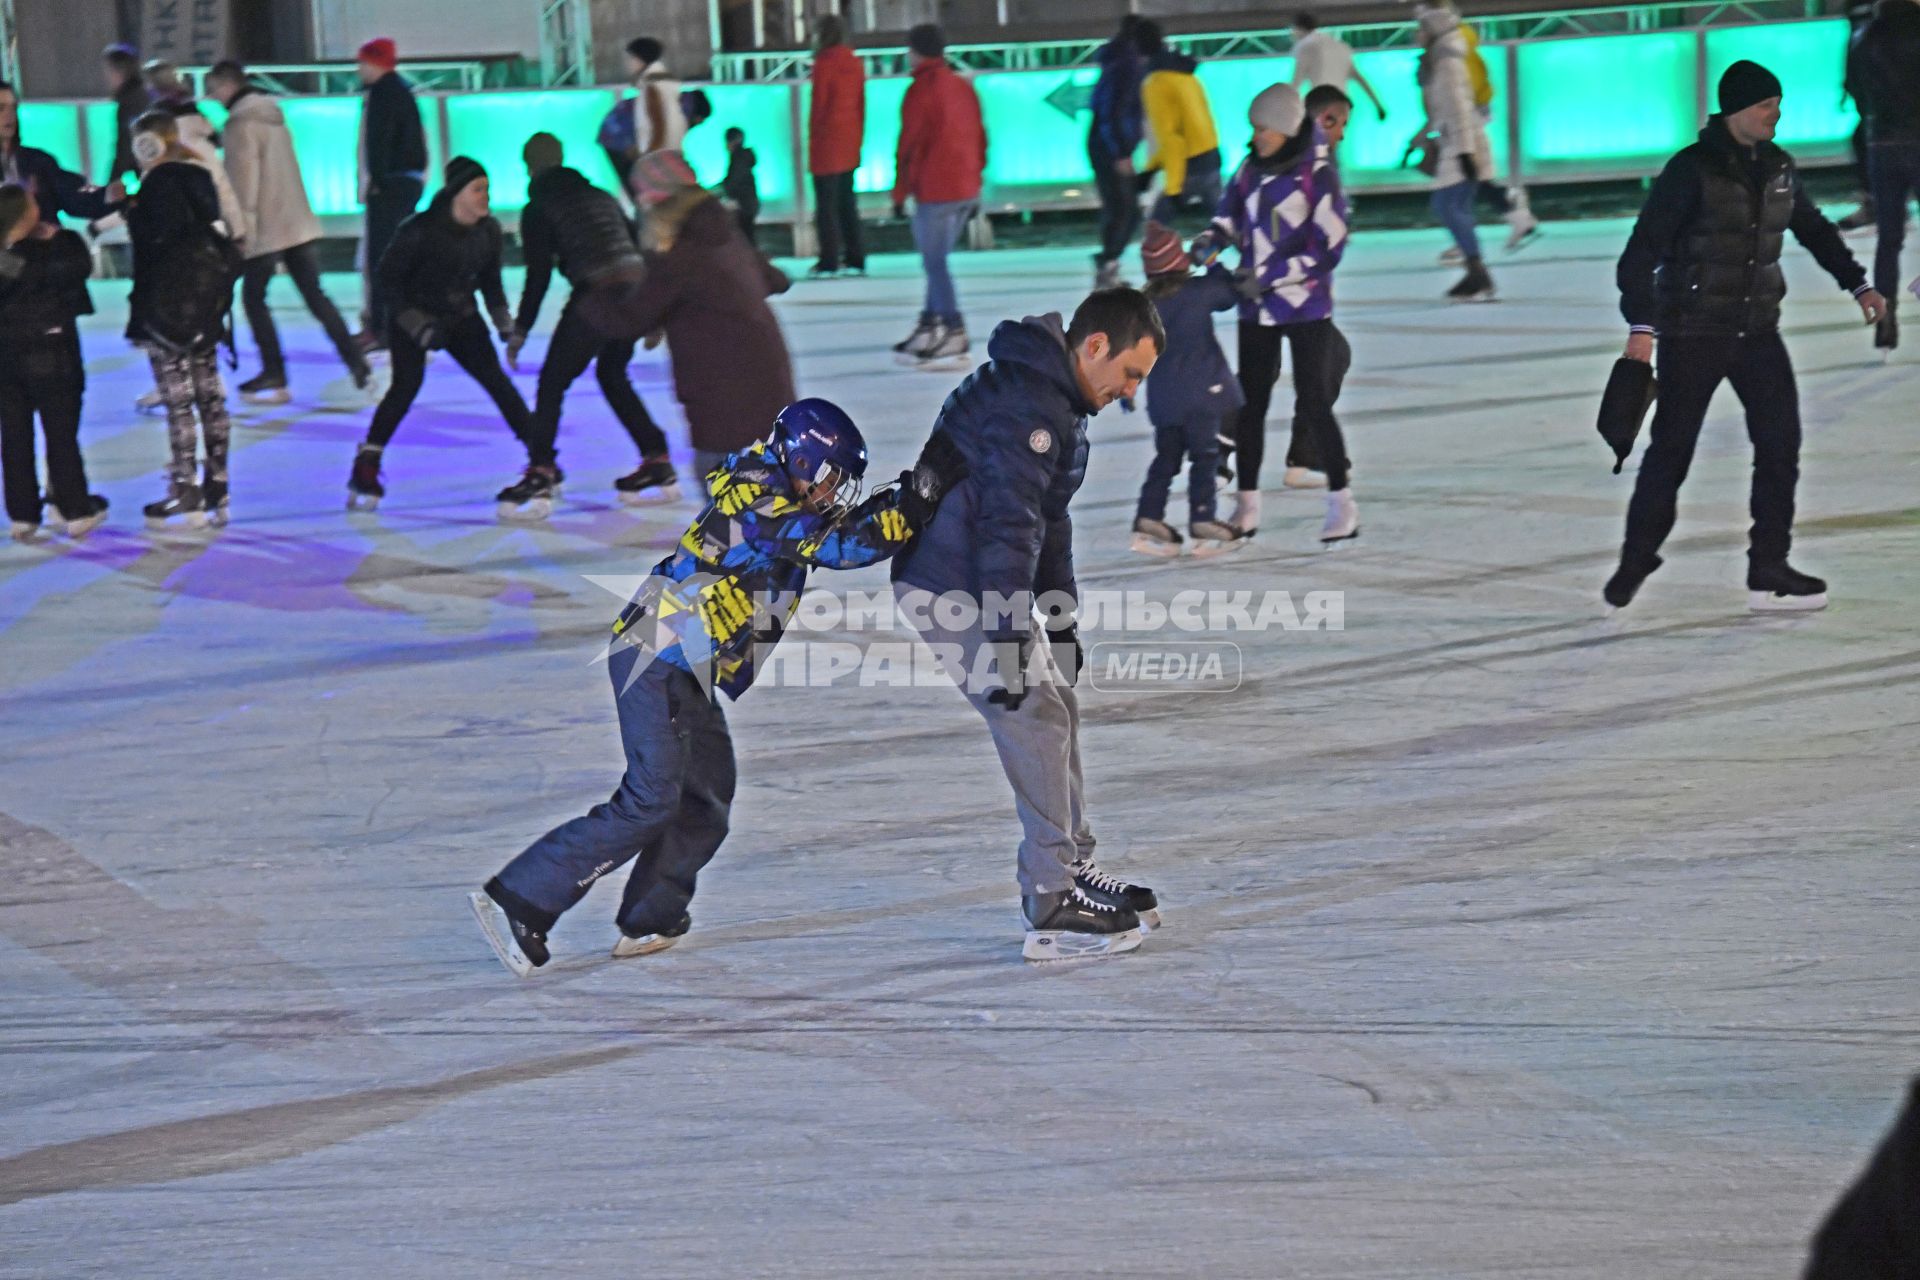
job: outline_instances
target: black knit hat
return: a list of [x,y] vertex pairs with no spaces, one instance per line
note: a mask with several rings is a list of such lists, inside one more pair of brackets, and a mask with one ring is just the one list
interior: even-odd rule
[[913,27],[908,34],[908,45],[912,52],[927,58],[938,58],[943,56],[946,42],[943,31],[937,24],[925,23]]
[[485,169],[478,161],[466,156],[456,156],[447,162],[443,172],[445,189],[457,196],[465,187],[477,180],[487,177]]
[[1770,98],[1783,96],[1782,84],[1775,75],[1760,64],[1747,60],[1739,60],[1727,67],[1718,84],[1718,106],[1721,114],[1732,114]]

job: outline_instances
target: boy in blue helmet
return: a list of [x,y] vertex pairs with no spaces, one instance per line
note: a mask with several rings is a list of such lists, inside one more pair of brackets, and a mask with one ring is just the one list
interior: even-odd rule
[[621,959],[664,949],[688,931],[695,878],[724,841],[736,778],[731,741],[715,690],[736,700],[754,681],[756,648],[777,643],[813,567],[851,569],[886,559],[907,545],[932,515],[947,489],[966,475],[965,463],[944,435],[935,434],[911,472],[854,506],[868,457],[860,432],[844,412],[825,400],[804,399],[781,411],[768,438],[728,457],[706,477],[710,500],[616,621],[607,655],[626,758],[625,776],[609,801],[545,834],[469,897],[484,936],[503,964],[523,978],[549,960],[546,936],[560,915],[580,900],[598,878],[635,859],[617,919],[621,935],[612,953]]

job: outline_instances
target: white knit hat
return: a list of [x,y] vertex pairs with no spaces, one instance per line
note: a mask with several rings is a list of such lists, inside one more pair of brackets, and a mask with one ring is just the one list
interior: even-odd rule
[[1298,132],[1305,117],[1305,110],[1301,96],[1291,84],[1276,83],[1263,90],[1253,98],[1249,108],[1249,121],[1255,129],[1267,129],[1289,137]]

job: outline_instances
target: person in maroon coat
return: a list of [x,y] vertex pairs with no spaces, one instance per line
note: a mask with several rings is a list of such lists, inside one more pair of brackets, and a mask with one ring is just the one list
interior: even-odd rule
[[759,440],[778,413],[796,399],[791,359],[779,323],[766,299],[789,288],[790,280],[748,242],[722,204],[702,188],[679,152],[655,151],[637,159],[629,180],[636,204],[644,210],[648,273],[627,302],[627,316],[638,333],[663,333],[669,349],[676,393],[685,411],[699,476],[704,477],[729,454]]
[[865,275],[865,257],[853,177],[860,164],[864,125],[864,69],[846,40],[844,21],[837,15],[827,13],[817,23],[819,50],[812,66],[808,145],[809,172],[812,176],[819,259],[808,275],[818,277],[836,275],[844,267],[847,274]]
[[914,333],[893,348],[903,364],[937,368],[966,361],[968,339],[946,259],[970,218],[977,213],[988,146],[979,101],[971,81],[958,74],[944,57],[945,39],[940,27],[923,23],[908,34],[912,80],[903,101],[893,200],[895,216],[905,216],[907,198],[913,199],[913,232],[927,278],[925,305]]

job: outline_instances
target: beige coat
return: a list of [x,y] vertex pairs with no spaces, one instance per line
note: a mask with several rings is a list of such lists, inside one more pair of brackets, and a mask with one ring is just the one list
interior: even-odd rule
[[245,252],[250,258],[280,252],[321,239],[323,230],[312,210],[282,109],[272,96],[254,91],[235,100],[224,133],[226,166],[249,229]]
[[1420,66],[1419,78],[1430,130],[1440,135],[1440,161],[1433,185],[1444,188],[1468,180],[1460,157],[1473,156],[1476,180],[1487,181],[1494,177],[1491,146],[1484,118],[1475,107],[1466,63],[1467,45],[1457,15],[1444,8],[1427,9],[1419,18],[1420,38],[1425,47]]

